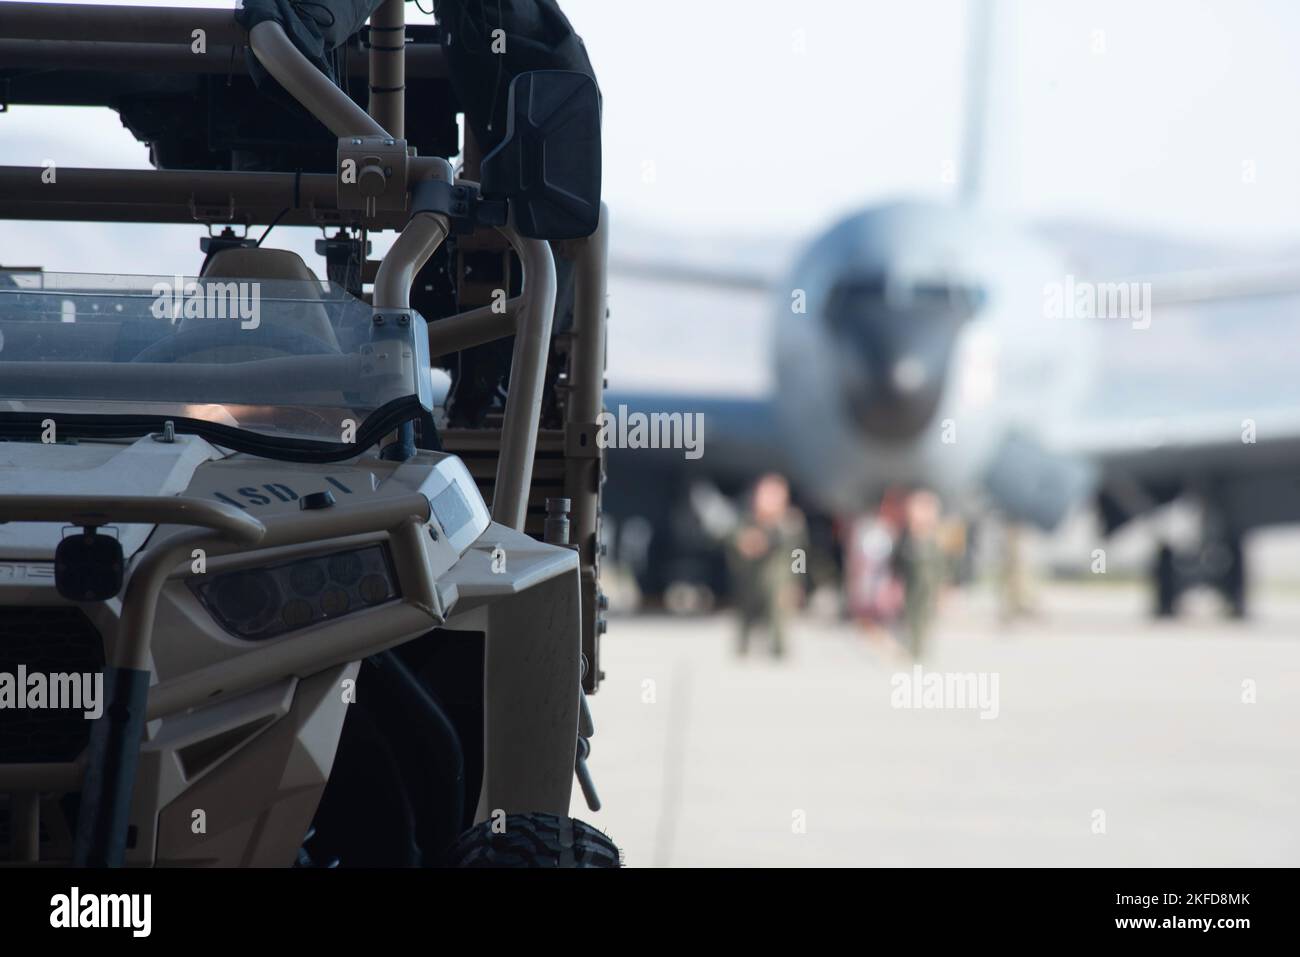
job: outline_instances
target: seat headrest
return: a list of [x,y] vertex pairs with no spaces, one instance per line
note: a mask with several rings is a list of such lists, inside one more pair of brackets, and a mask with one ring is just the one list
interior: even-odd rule
[[[211,255],[201,273],[201,278],[278,281],[297,281],[311,284],[308,298],[320,300],[320,280],[297,253],[289,250],[254,247],[233,247],[220,250]],[[281,305],[268,319],[271,325],[290,327],[313,336],[337,352],[338,342],[323,303],[307,301]],[[183,332],[190,320],[185,320],[180,327]]]
[[284,280],[319,282],[318,278],[297,253],[288,250],[253,247],[233,247],[216,251],[206,262],[202,275],[225,278]]

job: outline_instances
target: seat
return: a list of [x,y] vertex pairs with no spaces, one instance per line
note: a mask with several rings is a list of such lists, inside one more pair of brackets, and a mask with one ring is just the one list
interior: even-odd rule
[[[275,308],[266,311],[259,326],[270,325],[275,331],[290,330],[312,336],[327,345],[330,351],[338,351],[339,345],[327,312],[321,300],[321,281],[297,253],[287,250],[256,247],[234,247],[217,251],[210,256],[201,275],[203,280],[265,281],[273,287],[267,292],[273,297],[281,296],[297,300],[314,299],[318,301],[277,302]],[[200,324],[205,320],[183,319],[178,331],[183,334],[193,324]],[[276,286],[281,282],[301,283],[291,289]]]

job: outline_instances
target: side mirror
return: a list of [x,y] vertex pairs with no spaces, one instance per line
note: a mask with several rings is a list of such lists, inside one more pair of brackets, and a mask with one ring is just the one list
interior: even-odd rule
[[579,72],[544,70],[518,74],[510,85],[507,109],[507,130],[504,140],[481,160],[481,193],[487,199],[509,199],[516,229],[525,237],[549,240],[575,239],[591,235],[599,224],[601,181],[600,96],[593,78]]
[[59,595],[71,601],[105,601],[117,595],[123,583],[125,560],[123,549],[118,539],[98,532],[94,527],[87,527],[81,532],[64,538],[56,548],[54,559],[55,585]]

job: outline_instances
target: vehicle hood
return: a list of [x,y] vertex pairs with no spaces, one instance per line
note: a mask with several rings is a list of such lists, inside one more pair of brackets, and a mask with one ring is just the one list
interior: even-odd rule
[[[15,442],[0,443],[0,492],[8,494],[70,494],[177,495],[187,488],[199,466],[226,454],[200,438],[187,435],[177,435],[174,442],[161,442],[145,436],[131,444],[84,442],[78,444]],[[64,523],[0,523],[0,559],[50,560],[67,529]],[[144,544],[155,526],[147,524],[115,525],[125,555],[131,556]]]

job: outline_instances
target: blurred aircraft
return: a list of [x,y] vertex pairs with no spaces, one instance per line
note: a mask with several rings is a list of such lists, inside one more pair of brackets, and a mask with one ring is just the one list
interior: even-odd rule
[[680,408],[704,415],[704,456],[688,460],[680,451],[610,448],[606,508],[619,528],[641,528],[638,579],[643,591],[660,594],[677,579],[720,587],[719,562],[709,536],[682,507],[703,480],[732,493],[773,468],[788,474],[806,511],[824,517],[848,517],[872,508],[888,487],[931,487],[951,508],[972,518],[991,511],[1009,520],[1053,529],[1080,502],[1095,500],[1108,535],[1136,517],[1184,495],[1196,496],[1204,512],[1202,542],[1185,556],[1163,545],[1152,568],[1159,614],[1173,614],[1178,593],[1199,582],[1219,589],[1236,616],[1246,611],[1242,535],[1259,526],[1300,520],[1300,390],[1290,369],[1278,369],[1267,335],[1241,340],[1254,367],[1163,369],[1157,349],[1174,337],[1202,337],[1211,356],[1237,315],[1256,324],[1277,317],[1300,290],[1300,271],[1291,265],[1136,275],[1125,272],[1078,273],[1064,249],[1112,268],[1123,263],[1166,261],[1153,241],[1015,224],[990,212],[983,188],[993,65],[1011,58],[990,56],[998,22],[991,3],[980,3],[974,18],[962,202],[954,206],[901,202],[856,212],[829,228],[802,251],[783,283],[754,272],[643,259],[618,262],[623,275],[775,298],[774,389],[758,398],[610,393],[609,409],[647,413]]

